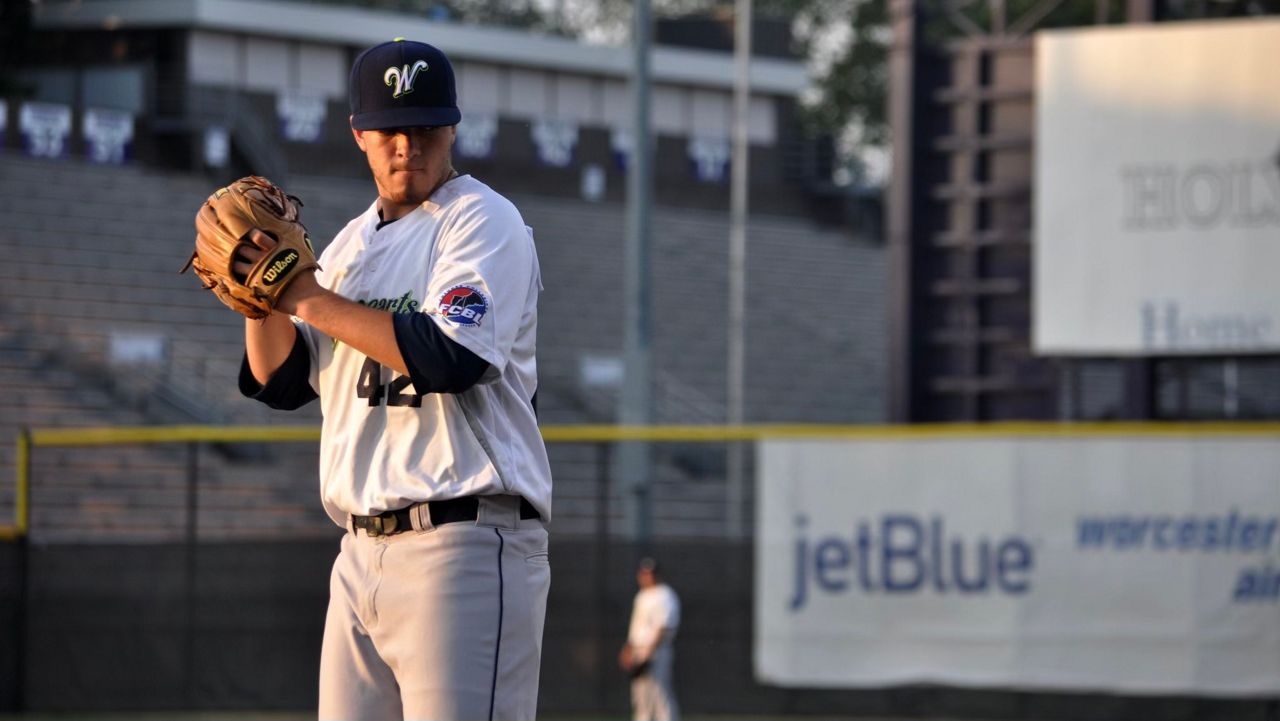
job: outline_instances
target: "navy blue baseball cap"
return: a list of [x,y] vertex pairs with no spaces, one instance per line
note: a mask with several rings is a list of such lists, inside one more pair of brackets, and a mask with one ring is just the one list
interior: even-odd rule
[[358,130],[373,130],[406,127],[457,125],[461,119],[461,113],[457,106],[455,79],[451,64],[442,51],[428,44],[398,38],[365,50],[356,59],[352,67],[350,81],[350,103],[353,127]]

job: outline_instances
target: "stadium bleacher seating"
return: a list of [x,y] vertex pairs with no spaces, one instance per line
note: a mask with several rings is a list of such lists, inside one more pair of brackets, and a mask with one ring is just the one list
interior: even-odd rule
[[[13,391],[3,416],[0,473],[12,477],[12,438],[19,427],[169,423],[318,423],[318,407],[287,415],[241,398],[233,389],[242,351],[241,320],[200,289],[194,277],[177,273],[191,248],[193,211],[218,181],[202,176],[70,161],[43,161],[0,153],[0,291],[0,383]],[[754,217],[749,239],[747,418],[754,422],[875,422],[884,419],[885,261],[883,246],[796,218]],[[524,195],[511,196],[535,231],[544,280],[539,326],[540,416],[543,423],[614,422],[618,388],[584,381],[585,357],[618,358],[623,340],[624,208],[620,205]],[[723,212],[664,208],[652,222],[655,423],[720,423],[724,421],[728,225]],[[159,526],[152,508],[135,500],[167,497],[181,508],[183,450],[154,447],[115,450],[95,468],[45,472],[60,457],[90,459],[94,454],[48,450],[37,459],[36,507],[70,507],[105,532],[141,537],[180,534],[182,515],[170,512]],[[232,536],[326,527],[315,493],[313,452],[281,447],[254,458],[202,453],[201,532]],[[723,461],[716,450],[691,445],[659,449],[654,498],[675,499],[655,521],[655,533],[670,536],[716,536],[723,532]],[[556,476],[557,529],[563,533],[594,530],[599,466],[596,448],[552,447]],[[369,182],[297,176],[288,188],[306,201],[303,216],[319,247],[374,199]],[[159,343],[160,357],[133,361],[112,357],[112,340],[139,335]],[[158,483],[165,495],[101,489],[124,469],[132,484]]]

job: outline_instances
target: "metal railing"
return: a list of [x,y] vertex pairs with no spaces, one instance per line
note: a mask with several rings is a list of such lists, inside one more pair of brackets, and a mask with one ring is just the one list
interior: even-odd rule
[[[1280,435],[1280,423],[1258,422],[1099,422],[1095,423],[1003,422],[979,424],[849,425],[816,424],[768,424],[733,426],[703,425],[632,426],[610,425],[559,425],[542,427],[542,435],[547,444],[568,443],[608,445],[627,442],[680,444],[754,442],[773,439],[854,440],[880,440],[935,437],[959,439],[997,436],[1048,437],[1079,436],[1129,436]],[[13,524],[0,526],[0,540],[22,539],[31,531],[31,474],[33,451],[40,448],[57,448],[180,443],[188,445],[188,458],[193,460],[201,443],[319,442],[319,425],[227,426],[180,425],[170,426],[23,429],[16,438]],[[193,461],[187,463],[187,514],[195,514],[196,467]]]

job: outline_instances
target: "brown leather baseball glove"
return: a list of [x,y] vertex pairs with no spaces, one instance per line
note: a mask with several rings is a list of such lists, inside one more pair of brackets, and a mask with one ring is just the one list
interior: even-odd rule
[[[218,190],[205,201],[195,217],[196,237],[195,250],[181,273],[192,267],[205,287],[213,291],[224,304],[251,319],[268,317],[291,281],[304,271],[319,267],[306,229],[299,220],[300,199],[289,195],[264,177],[248,176]],[[279,244],[255,264],[247,276],[242,277],[233,270],[237,249],[243,245],[253,245],[247,236],[254,227],[273,237]]]

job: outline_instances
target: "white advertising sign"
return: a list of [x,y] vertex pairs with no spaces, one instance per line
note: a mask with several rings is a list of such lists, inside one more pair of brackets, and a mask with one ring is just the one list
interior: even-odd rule
[[689,139],[687,146],[687,153],[694,170],[695,177],[701,182],[718,183],[727,178],[732,150],[729,139],[724,137],[694,136]]
[[760,681],[790,687],[864,687],[916,683],[982,687],[1202,695],[1273,695],[1280,692],[1280,440],[1280,436],[937,437],[844,441],[766,441],[759,446],[758,471],[754,663]]
[[1274,352],[1280,349],[1280,286],[1272,278],[1280,260],[1280,73],[1276,73],[1280,20],[1251,19],[1043,32],[1036,42],[1036,104],[1033,346],[1038,353],[1053,355],[1152,355]]
[[531,123],[531,135],[536,147],[538,158],[543,164],[554,167],[567,167],[572,163],[579,134],[579,127],[575,122],[567,120],[545,119],[537,119]]
[[209,166],[215,168],[222,168],[228,164],[230,157],[230,135],[228,129],[222,126],[210,126],[205,129],[203,146],[205,163]]
[[19,125],[28,154],[36,157],[59,158],[65,155],[67,148],[67,141],[72,125],[71,107],[65,105],[35,102],[26,102],[20,106]]
[[468,113],[457,126],[455,146],[457,151],[461,157],[483,159],[491,157],[494,151],[494,144],[499,128],[497,114],[488,114]]
[[327,112],[325,96],[317,93],[300,90],[286,90],[278,93],[276,106],[282,135],[288,141],[302,143],[316,143],[320,138]]
[[134,138],[134,117],[130,113],[107,109],[87,108],[83,118],[83,133],[86,141],[87,155],[92,162],[106,164],[124,164],[129,154],[129,148]]

